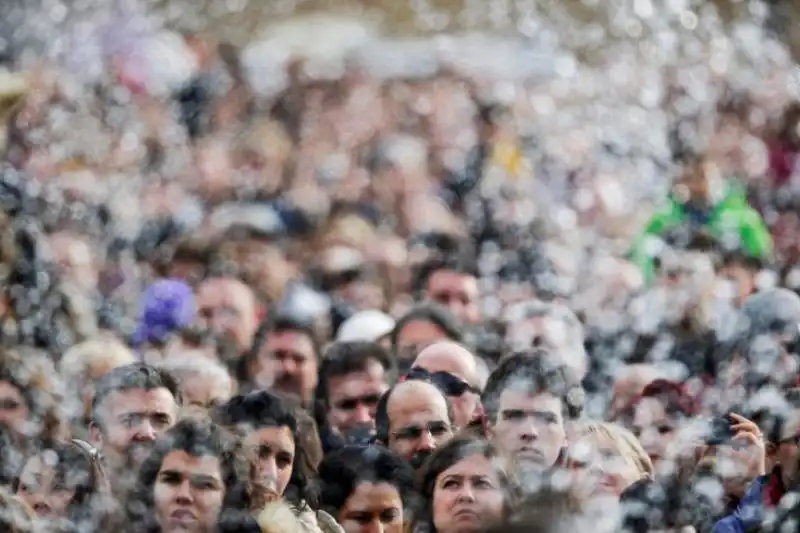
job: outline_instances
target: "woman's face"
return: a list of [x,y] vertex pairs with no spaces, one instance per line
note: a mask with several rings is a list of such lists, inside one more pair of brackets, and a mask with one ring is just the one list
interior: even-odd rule
[[632,430],[655,465],[664,456],[668,446],[674,440],[678,424],[667,413],[662,403],[656,398],[647,397],[641,399],[635,407]]
[[436,480],[433,495],[433,522],[437,533],[456,533],[477,531],[487,524],[502,518],[505,498],[500,479],[496,470],[489,459],[479,453],[465,458],[441,473]]
[[0,381],[0,424],[7,426],[18,434],[24,434],[24,426],[29,417],[29,411],[25,400],[17,387],[7,381]]
[[216,530],[218,518],[222,507],[225,491],[219,459],[212,455],[193,456],[180,449],[166,454],[157,475],[153,490],[156,519],[162,533],[211,533]]
[[339,521],[345,533],[371,533],[377,531],[384,533],[402,533],[404,520],[402,500],[397,488],[388,483],[379,483],[361,482],[354,489],[339,512]]
[[594,495],[611,494],[618,496],[628,487],[640,479],[640,475],[632,460],[624,457],[617,446],[607,437],[596,434],[583,436],[570,446],[570,452],[571,464],[576,471],[576,478],[581,485],[593,487],[590,493]]
[[45,452],[44,454],[32,458],[25,465],[21,473],[18,491],[18,496],[33,509],[37,516],[43,518],[63,518],[67,516],[68,506],[75,494],[75,487],[82,482],[86,482],[79,477],[88,475],[85,471],[81,472],[76,468],[73,476],[69,470],[65,477],[57,466],[58,458],[54,452]]

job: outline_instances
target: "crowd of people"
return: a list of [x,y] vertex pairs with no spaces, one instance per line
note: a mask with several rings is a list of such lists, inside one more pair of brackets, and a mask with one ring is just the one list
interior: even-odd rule
[[[753,96],[721,84],[712,111],[668,124],[669,158],[624,153],[576,134],[557,158],[535,131],[536,113],[526,83],[469,77],[446,63],[431,77],[377,79],[349,60],[336,80],[311,79],[301,58],[287,64],[287,89],[268,98],[252,90],[234,47],[186,34],[196,73],[179,90],[155,94],[127,62],[110,57],[103,78],[89,86],[48,63],[25,72],[24,90],[0,91],[8,119],[0,190],[0,530],[7,532],[270,533],[665,532],[730,533],[799,531],[800,503],[800,232],[797,200],[800,104],[786,100],[772,117]],[[636,185],[592,164],[613,151],[616,159],[646,160],[671,192],[660,207],[629,205]],[[661,106],[677,110],[690,95],[676,81]]]

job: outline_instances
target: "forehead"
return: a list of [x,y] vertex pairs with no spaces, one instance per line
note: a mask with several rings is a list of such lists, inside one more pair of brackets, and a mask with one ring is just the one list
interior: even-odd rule
[[289,452],[294,455],[295,447],[295,443],[290,429],[284,425],[280,427],[265,427],[249,433],[245,439],[246,444],[253,446],[258,446],[265,445],[277,451]]
[[303,332],[292,330],[282,330],[269,334],[267,340],[266,345],[269,350],[278,351],[300,352],[304,353],[309,351],[313,351],[313,345],[310,338]]
[[209,455],[194,456],[182,450],[176,450],[168,453],[164,458],[161,465],[160,471],[176,471],[197,474],[203,474],[221,478],[220,463],[219,458]]
[[548,392],[534,393],[511,390],[505,390],[500,395],[498,407],[500,411],[513,410],[534,411],[551,412],[559,415],[562,411],[563,405],[561,399]]
[[667,414],[665,409],[661,402],[655,398],[648,397],[639,399],[634,410],[634,424],[640,426],[644,426],[661,421],[667,418]]
[[474,358],[471,362],[467,357],[472,357],[470,354],[462,353],[452,350],[444,349],[421,354],[414,363],[414,367],[418,367],[426,370],[431,373],[438,372],[446,372],[458,377],[465,381],[471,381],[475,376],[475,365]]
[[477,281],[474,276],[464,273],[459,273],[449,270],[437,270],[430,276],[428,284],[430,289],[445,289],[450,288],[459,290],[477,288]]
[[462,459],[443,471],[438,477],[453,476],[491,476],[496,475],[496,470],[490,459],[487,458],[482,454],[477,453],[469,456]]
[[355,511],[360,510],[369,510],[374,509],[380,511],[389,508],[400,507],[402,504],[401,497],[397,489],[392,485],[386,482],[378,483],[365,482],[358,483],[346,501],[344,506],[345,510]]
[[392,425],[427,422],[432,421],[448,421],[447,404],[443,395],[431,384],[420,382],[401,384],[401,389],[393,392],[387,406],[387,414]]
[[428,344],[438,340],[446,339],[446,335],[444,331],[433,323],[425,320],[412,320],[403,326],[399,333],[398,340],[399,344]]
[[367,366],[363,371],[358,371],[338,376],[333,376],[328,379],[328,386],[331,396],[338,395],[346,396],[349,395],[358,395],[361,391],[374,390],[379,390],[382,394],[388,386],[386,374],[382,366],[376,361],[370,361]]
[[252,293],[248,287],[236,280],[228,279],[217,279],[202,283],[198,289],[198,305],[202,307],[225,305],[234,306],[243,306],[252,304]]
[[140,412],[170,412],[176,409],[177,405],[173,396],[168,389],[161,387],[148,390],[140,389],[132,389],[112,392],[103,403],[105,408],[108,412],[120,415],[127,413]]
[[21,401],[22,397],[21,391],[14,385],[7,381],[0,381],[0,396],[6,398],[15,398]]

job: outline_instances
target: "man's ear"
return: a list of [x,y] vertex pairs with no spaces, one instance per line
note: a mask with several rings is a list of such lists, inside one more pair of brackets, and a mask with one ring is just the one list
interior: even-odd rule
[[103,446],[103,439],[102,432],[97,424],[93,421],[89,423],[90,442],[97,450],[102,450]]

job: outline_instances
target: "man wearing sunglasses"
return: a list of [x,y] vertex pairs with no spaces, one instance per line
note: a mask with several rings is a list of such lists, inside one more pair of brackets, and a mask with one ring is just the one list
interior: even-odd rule
[[474,355],[464,347],[454,342],[446,341],[432,344],[420,352],[406,377],[407,380],[421,379],[433,382],[441,390],[445,393],[453,408],[455,423],[461,428],[467,427],[481,412],[480,396],[481,388],[479,381],[477,364]]

